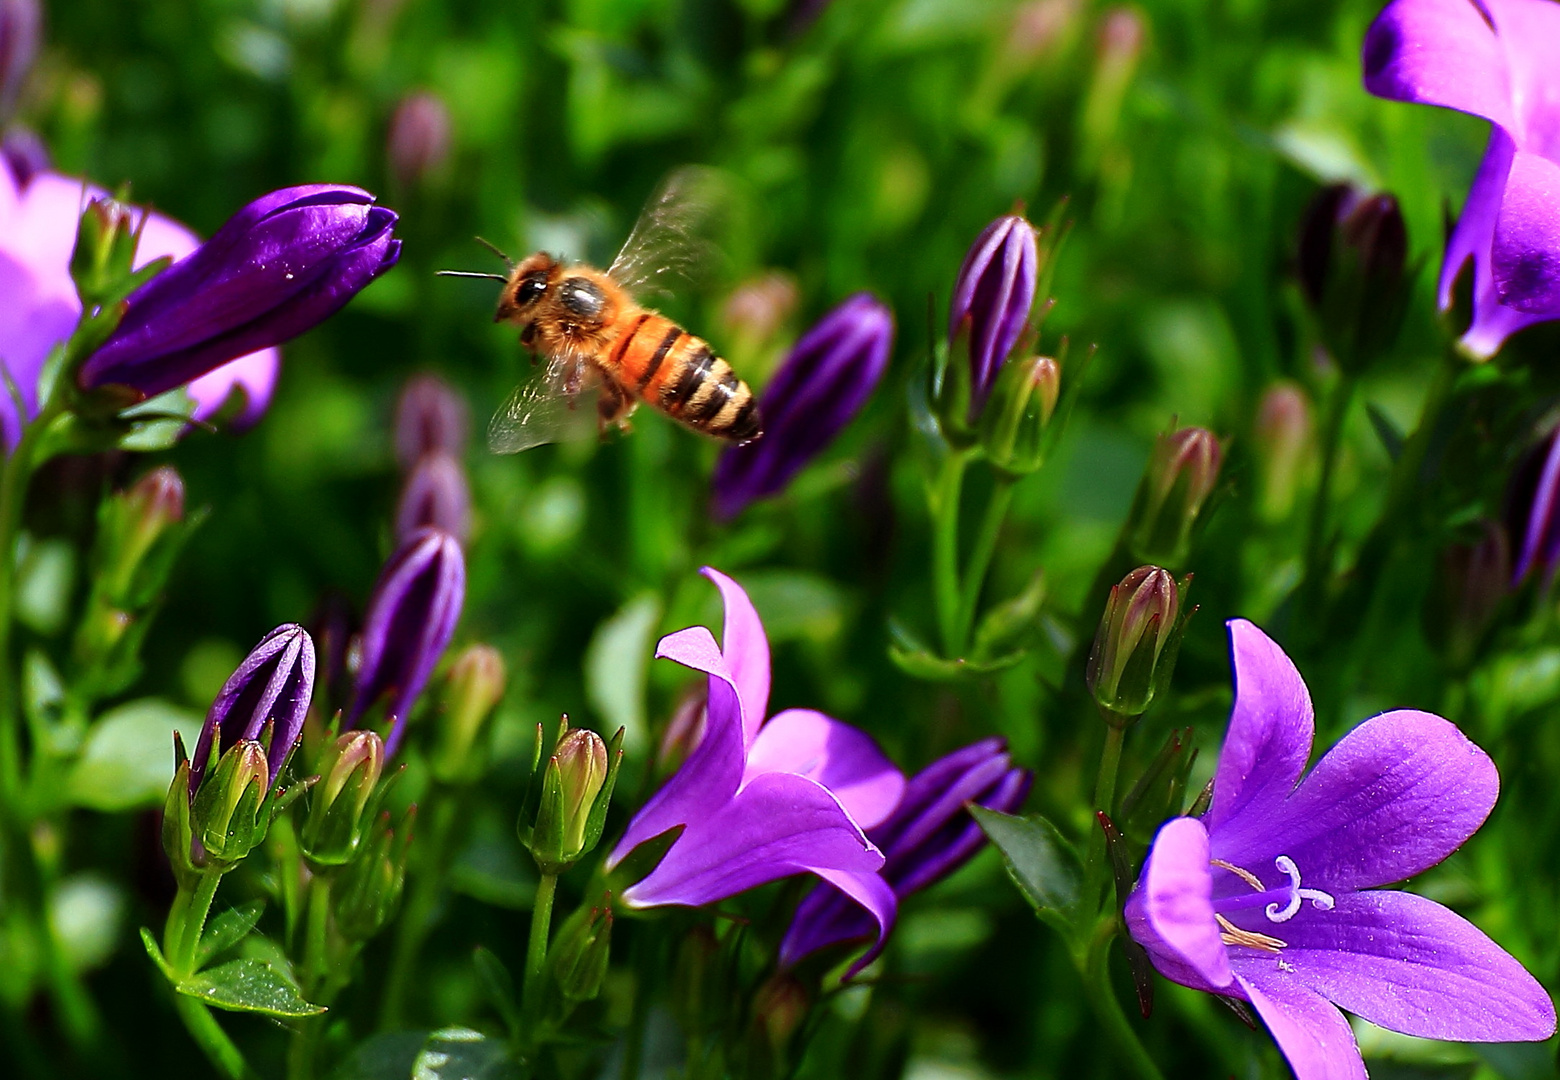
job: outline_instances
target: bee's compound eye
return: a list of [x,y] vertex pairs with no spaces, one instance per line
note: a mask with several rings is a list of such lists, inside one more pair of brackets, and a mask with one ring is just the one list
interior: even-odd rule
[[572,277],[564,280],[559,287],[559,301],[573,315],[583,318],[593,318],[600,315],[605,305],[605,295],[596,283],[585,277]]
[[547,279],[544,273],[528,275],[519,285],[516,292],[516,304],[523,305],[533,303],[545,293],[547,288]]

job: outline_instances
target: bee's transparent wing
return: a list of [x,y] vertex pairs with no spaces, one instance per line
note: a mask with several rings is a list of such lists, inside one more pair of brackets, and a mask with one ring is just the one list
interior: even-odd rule
[[712,238],[731,209],[731,185],[725,174],[710,167],[686,166],[671,172],[647,203],[623,247],[607,273],[628,291],[644,295],[668,292],[699,279],[702,271],[719,261],[719,247]]
[[551,359],[517,387],[491,420],[488,429],[488,444],[492,452],[502,454],[515,453],[548,443],[583,440],[595,436],[599,427],[596,401],[600,377],[593,365],[575,354],[565,354]]

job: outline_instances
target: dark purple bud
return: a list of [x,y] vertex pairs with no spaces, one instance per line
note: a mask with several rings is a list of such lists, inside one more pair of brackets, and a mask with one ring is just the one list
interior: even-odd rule
[[388,697],[388,715],[394,719],[386,747],[386,758],[393,756],[403,735],[407,716],[451,639],[462,610],[465,586],[465,565],[459,541],[448,533],[427,527],[411,536],[386,564],[370,598],[361,639],[361,656],[353,702],[347,716],[347,727],[353,727],[370,707]]
[[322,712],[327,715],[344,706],[351,690],[347,669],[352,639],[357,629],[357,613],[351,600],[343,593],[333,589],[322,595],[307,623],[318,651]]
[[1319,328],[1330,352],[1345,370],[1355,370],[1389,348],[1396,337],[1406,306],[1411,276],[1406,273],[1407,244],[1406,227],[1396,198],[1389,194],[1367,195],[1348,183],[1325,187],[1315,196],[1303,220],[1298,249],[1298,270],[1303,292],[1318,317]]
[[1535,568],[1541,568],[1546,577],[1552,577],[1560,554],[1560,427],[1556,427],[1543,442],[1529,451],[1518,465],[1512,480],[1508,502],[1508,527],[1512,538],[1521,538],[1512,579],[1513,584],[1521,583]]
[[315,652],[312,640],[300,625],[286,623],[267,634],[226,681],[208,712],[190,767],[191,794],[198,788],[215,742],[219,756],[241,740],[259,740],[268,722],[274,724],[266,760],[271,784],[276,782],[287,757],[300,736],[313,691],[315,675]]
[[433,527],[449,533],[464,545],[469,536],[471,520],[471,502],[468,484],[462,465],[448,453],[438,452],[423,456],[408,476],[397,507],[395,529],[398,542],[404,542],[421,527]]
[[1443,650],[1448,662],[1455,671],[1465,672],[1474,659],[1502,601],[1510,590],[1512,583],[1510,543],[1506,529],[1498,523],[1485,521],[1478,542],[1453,544],[1443,551],[1436,589],[1432,591],[1426,610],[1426,630],[1431,641]]
[[894,334],[893,315],[886,305],[867,293],[857,293],[833,309],[798,341],[764,390],[758,407],[766,423],[763,437],[751,443],[725,449],[714,474],[714,513],[722,519],[732,517],[753,501],[780,492],[811,458],[825,448],[863,407],[886,369]]
[[345,185],[305,185],[269,193],[240,210],[208,241],[131,294],[123,318],[105,344],[87,359],[78,377],[86,390],[118,383],[150,397],[184,384],[238,357],[295,338],[336,312],[364,287],[396,263],[401,243],[391,235],[398,215],[375,204],[372,194]]
[[0,165],[9,169],[19,189],[25,189],[35,176],[50,169],[52,164],[47,148],[39,137],[28,128],[16,127],[6,132],[0,143]]
[[415,186],[442,169],[448,158],[451,144],[451,122],[448,109],[440,98],[428,92],[416,92],[402,99],[392,116],[387,137],[387,156],[391,170],[397,182],[404,188]]
[[31,70],[37,54],[41,38],[42,16],[38,0],[0,0],[0,126],[10,117],[16,105],[22,87]]
[[968,332],[971,386],[970,417],[972,422],[986,402],[998,370],[1015,347],[1029,319],[1034,304],[1039,270],[1038,244],[1034,227],[1020,215],[1008,215],[991,222],[971,246],[959,271],[952,298],[949,335],[951,340]]
[[[984,835],[966,807],[971,803],[1004,813],[1014,813],[1026,798],[1034,776],[1027,770],[1013,767],[1004,739],[988,738],[939,759],[910,779],[898,806],[888,819],[866,834],[886,856],[881,874],[901,900],[949,875],[970,860],[986,841]],[[829,884],[820,884],[801,902],[780,949],[781,964],[788,966],[826,946],[871,937],[877,925],[865,910]],[[854,974],[873,960],[885,944],[881,940],[851,968]]]
[[397,460],[404,471],[412,469],[420,459],[431,453],[442,452],[458,458],[464,453],[469,431],[469,410],[463,397],[437,376],[423,373],[408,381],[397,402],[394,427]]

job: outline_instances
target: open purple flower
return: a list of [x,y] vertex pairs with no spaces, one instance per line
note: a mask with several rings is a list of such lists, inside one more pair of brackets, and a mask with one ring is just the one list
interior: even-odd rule
[[870,911],[882,933],[892,924],[896,903],[893,890],[878,873],[885,858],[863,831],[886,821],[903,794],[905,779],[865,733],[810,709],[788,709],[764,722],[770,687],[770,655],[765,631],[746,593],[731,579],[707,566],[703,572],[721,591],[725,607],[723,647],[718,647],[708,629],[698,625],[663,637],[655,653],[709,674],[707,717],[703,738],[671,779],[637,813],[607,861],[610,869],[640,844],[681,825],[683,830],[654,871],[620,895],[630,906],[704,905],[786,876],[814,872]]
[[[37,382],[50,350],[71,336],[82,307],[68,268],[82,210],[87,201],[108,197],[107,192],[46,170],[23,178],[17,168],[0,166],[0,297],[0,361],[18,389],[30,417],[37,409]],[[232,360],[195,380],[189,388],[197,403],[195,419],[206,419],[222,406],[235,386],[243,388],[247,401],[236,423],[249,424],[265,412],[276,377],[280,357],[274,348],[264,348]],[[164,256],[181,259],[200,247],[198,238],[185,227],[162,215],[148,212],[135,259],[136,268]],[[16,443],[21,423],[9,394],[0,394],[0,427],[6,447]]]
[[1462,213],[1447,247],[1438,285],[1441,309],[1450,308],[1455,280],[1468,259],[1474,260],[1474,319],[1460,341],[1472,355],[1491,357],[1509,335],[1533,323],[1560,317],[1560,107],[1560,4],[1545,0],[1393,0],[1375,20],[1365,38],[1363,54],[1365,88],[1383,98],[1441,106],[1483,117],[1493,123],[1490,140]]
[[108,340],[83,364],[78,381],[88,389],[117,383],[151,396],[195,379],[246,353],[285,342],[328,318],[397,260],[401,243],[391,235],[398,216],[374,203],[374,196],[353,186],[320,184],[286,188],[261,197],[238,212],[208,241],[130,294],[123,319]]
[[271,631],[260,641],[222,687],[209,710],[190,763],[190,789],[192,798],[205,770],[214,742],[219,756],[237,742],[259,740],[268,722],[274,724],[267,760],[270,783],[274,786],[290,751],[300,737],[314,687],[316,658],[313,641],[301,626],[287,623]]
[[462,610],[465,590],[465,562],[457,538],[435,528],[424,528],[410,536],[387,562],[369,600],[361,638],[361,657],[352,704],[346,716],[346,728],[354,727],[372,705],[388,697],[388,715],[394,720],[386,743],[386,758],[392,757],[400,743],[410,710],[454,634]]
[[1001,367],[1017,343],[1030,316],[1038,286],[1039,254],[1036,230],[1024,217],[1014,214],[996,219],[983,230],[967,253],[956,280],[950,312],[950,339],[958,335],[968,321],[971,385],[970,417],[973,421],[983,407]]
[[[1003,739],[988,738],[941,758],[910,779],[892,816],[867,832],[867,837],[883,851],[886,861],[880,872],[899,900],[944,878],[973,858],[987,840],[967,808],[971,803],[1004,813],[1016,812],[1030,789],[1033,773],[1013,767]],[[886,944],[886,934],[866,910],[833,885],[822,883],[802,900],[779,950],[782,965],[789,966],[816,951],[840,943],[877,936],[872,947],[849,968],[847,979],[871,963]]]
[[1426,1038],[1494,1042],[1543,1040],[1555,1032],[1556,1012],[1545,990],[1521,965],[1474,926],[1438,903],[1410,893],[1374,888],[1413,877],[1448,857],[1484,822],[1498,797],[1498,774],[1488,756],[1442,717],[1412,710],[1391,711],[1362,722],[1301,778],[1312,748],[1313,716],[1307,688],[1284,652],[1252,623],[1234,619],[1230,625],[1237,692],[1231,722],[1215,773],[1212,802],[1204,818],[1173,818],[1157,834],[1125,912],[1128,927],[1161,974],[1186,986],[1248,1001],[1263,1019],[1300,1080],[1365,1080],[1365,1069],[1342,1008],[1386,1029]]
[[715,515],[731,518],[752,501],[776,494],[860,412],[886,370],[894,334],[892,311],[870,293],[857,293],[834,308],[797,342],[763,392],[758,408],[765,421],[764,437],[748,444],[728,447],[720,458],[713,478]]

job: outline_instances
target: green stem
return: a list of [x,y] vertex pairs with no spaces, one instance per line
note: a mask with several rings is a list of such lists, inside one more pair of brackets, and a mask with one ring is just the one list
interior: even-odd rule
[[[308,1000],[321,1004],[318,998],[322,984],[330,977],[330,904],[331,882],[329,871],[322,871],[311,878],[308,889],[307,914],[302,961],[300,965],[301,989]],[[293,1030],[289,1046],[287,1074],[290,1080],[309,1080],[313,1076],[316,1053],[323,1026],[323,1017],[314,1016],[301,1019]]]
[[523,1010],[530,1025],[534,1026],[540,1008],[545,965],[550,929],[550,922],[557,882],[557,874],[542,874],[537,886],[533,908],[525,966],[523,992]]
[[1163,1075],[1147,1052],[1122,1010],[1109,978],[1109,948],[1116,935],[1116,919],[1111,916],[1101,920],[1089,944],[1082,973],[1086,995],[1097,1017],[1107,1030],[1110,1042],[1121,1059],[1140,1080],[1163,1080]]
[[[190,898],[182,913],[182,924],[178,929],[175,951],[168,958],[170,965],[177,974],[184,976],[193,974],[196,969],[199,942],[222,876],[222,871],[208,869],[201,874]],[[174,912],[180,909],[176,899]],[[170,912],[170,922],[174,916]]]
[[1356,381],[1352,375],[1345,373],[1340,376],[1330,398],[1321,441],[1321,470],[1308,524],[1304,563],[1304,578],[1312,588],[1325,590],[1330,566],[1324,566],[1328,546],[1327,526],[1338,457],[1341,446],[1344,422],[1353,399]]
[[1095,808],[1112,814],[1122,749],[1124,742],[1125,728],[1105,717],[1106,731],[1099,772],[1097,778],[1094,797]]
[[935,603],[944,652],[948,658],[957,658],[962,650],[957,630],[961,588],[958,561],[959,518],[964,474],[970,459],[968,450],[950,450],[944,459],[935,485],[930,493],[929,506],[934,526],[933,578]]
[[428,933],[445,875],[444,871],[451,845],[449,839],[455,821],[462,816],[459,811],[462,800],[455,789],[437,784],[426,801],[434,808],[426,842],[420,839],[415,849],[426,854],[410,876],[408,895],[398,923],[390,971],[381,1010],[380,1031],[397,1030],[404,1026],[406,1000],[422,945]]
[[188,1032],[218,1071],[229,1080],[258,1080],[258,1075],[248,1064],[242,1054],[202,1003],[185,995],[175,992],[174,997],[176,1009]]
[[973,548],[966,567],[955,626],[959,654],[963,650],[969,639],[978,603],[1003,525],[1010,507],[1015,479],[1000,471],[995,477],[993,489]]

